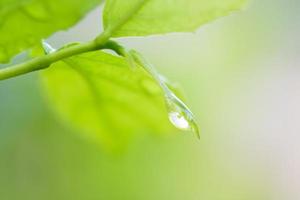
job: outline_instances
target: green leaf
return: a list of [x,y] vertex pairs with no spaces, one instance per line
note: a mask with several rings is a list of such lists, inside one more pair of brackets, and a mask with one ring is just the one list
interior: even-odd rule
[[166,105],[168,110],[168,114],[170,122],[177,128],[181,130],[190,131],[192,131],[197,134],[197,135],[200,140],[200,135],[198,126],[191,111],[188,107],[175,93],[171,88],[168,83],[166,79],[157,72],[153,65],[149,62],[139,53],[136,51],[132,50],[128,53],[132,56],[136,63],[137,63],[145,69],[156,81],[160,86],[164,93]]
[[19,53],[36,45],[43,38],[45,38],[57,31],[68,28],[75,24],[79,20],[89,11],[101,2],[101,0],[0,0],[0,63],[7,62],[9,61],[11,57]]
[[189,32],[194,31],[201,25],[222,16],[228,15],[228,14],[241,8],[245,4],[246,0],[132,0],[128,1],[122,0],[106,0],[103,19],[105,29],[112,31],[114,37],[127,36],[144,36],[154,34],[159,34],[173,32]]
[[114,149],[124,145],[133,135],[147,132],[156,133],[164,133],[171,128],[167,115],[167,111],[164,100],[164,95],[160,87],[150,75],[141,66],[132,70],[125,58],[112,55],[99,51],[82,54],[56,63],[42,73],[42,83],[46,96],[53,108],[65,122],[82,134],[93,140],[99,142],[106,147]]

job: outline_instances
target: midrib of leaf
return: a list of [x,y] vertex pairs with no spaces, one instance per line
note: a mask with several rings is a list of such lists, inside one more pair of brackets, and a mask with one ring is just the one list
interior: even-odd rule
[[[80,79],[84,82],[88,89],[90,94],[92,95],[92,101],[95,106],[97,115],[101,121],[106,123],[102,124],[104,130],[108,132],[120,132],[109,119],[104,116],[109,116],[110,114],[106,109],[105,103],[110,102],[115,102],[116,109],[122,110],[127,113],[134,113],[138,120],[141,124],[145,124],[150,127],[155,127],[155,123],[151,122],[152,117],[142,114],[139,110],[134,107],[130,107],[127,103],[119,100],[113,99],[108,99],[103,96],[98,92],[98,88],[96,87],[96,83],[94,83],[94,79],[91,78],[89,73],[85,71],[83,66],[81,66],[80,62],[76,62],[73,58],[67,58],[61,61],[65,63],[65,64],[69,66],[71,70],[72,70],[79,75]],[[136,92],[135,89],[126,84],[125,85],[117,80],[113,80],[101,75],[97,78],[100,78],[110,82],[111,84],[115,84],[123,89],[128,90],[131,92]],[[92,58],[87,58],[82,55],[78,55],[76,59],[88,61],[102,62],[101,60],[95,59],[98,57]],[[102,139],[106,141],[110,141],[110,138],[104,134],[105,135],[101,135]],[[50,49],[56,51],[50,45],[46,43]],[[143,98],[150,98],[145,96],[145,94],[143,93]]]
[[[119,80],[113,80],[108,76],[101,74],[97,74],[99,78],[103,79],[110,82],[111,83],[123,88],[124,89],[125,89],[131,92],[137,92],[136,89],[125,82],[123,80],[123,82]],[[87,58],[80,56],[79,56],[76,58],[82,59],[88,61],[89,61],[102,62],[96,59],[88,58]]]
[[[78,69],[82,68],[80,66],[76,67],[78,63],[74,62],[71,58],[69,58],[62,61],[64,62],[75,72],[79,75],[86,84],[89,89],[91,94],[94,98],[93,97],[93,101],[97,109],[97,114],[100,119],[106,122],[107,123],[103,123],[104,129],[106,129],[108,131],[112,129],[114,129],[114,127],[105,116],[104,118],[103,115],[100,114],[107,111],[103,110],[105,109],[100,109],[106,106],[101,106],[103,100],[100,94],[98,93],[94,83],[91,80],[88,75],[85,74],[84,71]],[[99,135],[106,141],[110,141],[108,140],[111,139],[104,134]]]
[[[133,87],[129,84],[126,83],[128,82],[117,80],[119,79],[113,80],[112,81],[111,77],[101,74],[97,74],[98,77],[109,82],[118,86],[124,89],[129,91],[130,92],[137,92],[137,89]],[[93,61],[98,62],[104,64],[102,60],[98,60],[95,56],[95,58],[87,58],[83,56],[79,55],[78,57],[77,55],[77,59],[81,59],[87,61]],[[147,95],[143,93],[143,95],[145,98],[149,98],[149,96],[145,96]],[[149,73],[149,72],[145,70],[145,72]],[[152,77],[150,74],[151,74],[150,72],[149,76]],[[143,69],[144,71],[144,68]]]
[[[68,58],[63,61],[64,62],[75,72],[81,77],[82,81],[84,81],[90,91],[90,92],[93,97],[93,101],[97,111],[97,115],[102,122],[103,129],[107,132],[116,133],[120,132],[119,131],[113,123],[111,122],[107,116],[110,116],[110,114],[106,109],[107,107],[103,105],[106,101],[105,100],[98,91],[95,84],[89,76],[84,70],[81,70],[82,66],[78,65],[78,63],[73,61],[72,58]],[[128,113],[134,113],[137,117],[138,121],[140,121],[140,123],[146,124],[151,127],[155,127],[156,126],[152,123],[151,123],[148,116],[143,115],[135,109],[134,109],[123,102],[117,101],[116,105],[120,109]],[[99,136],[104,140],[110,144],[108,145],[113,145],[113,141],[112,143],[110,136],[109,138],[106,134],[100,134]]]
[[113,25],[108,25],[107,29],[105,30],[112,35],[113,35],[115,31],[116,31],[122,27],[128,21],[146,5],[150,0],[142,0],[134,6],[131,10],[127,12],[127,14],[116,23]]
[[[103,112],[105,108],[100,102],[104,102],[105,104],[105,99],[101,96],[97,90],[94,83],[91,80],[88,74],[86,74],[84,70],[79,70],[83,68],[82,67],[77,65],[79,64],[75,62],[74,63],[72,59],[68,59],[63,61],[70,66],[70,68],[79,74],[79,75],[82,79],[87,85],[90,90],[90,91],[93,96],[95,101],[94,102],[97,108],[97,112],[99,117],[103,120],[107,122],[106,125],[105,129],[110,130],[111,130],[115,129],[113,125],[107,120],[102,115]],[[124,110],[128,112],[129,113],[136,113],[134,114],[138,116],[138,118],[141,123],[145,123],[150,126],[154,126],[154,124],[150,123],[149,117],[144,115],[141,115],[137,110],[133,108],[129,108],[127,104],[124,104],[124,102],[113,100],[119,103],[116,104],[119,108]],[[120,83],[117,83],[118,86],[123,88],[124,89],[128,89],[132,92],[136,92],[132,88],[127,86]],[[116,84],[116,82],[106,77],[100,77],[98,78],[103,78],[113,84]],[[78,56],[82,59],[83,57]],[[73,67],[76,66],[78,67]]]

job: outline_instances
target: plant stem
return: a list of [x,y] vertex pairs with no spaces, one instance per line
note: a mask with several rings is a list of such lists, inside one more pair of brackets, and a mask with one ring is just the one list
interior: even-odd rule
[[66,58],[83,53],[91,51],[93,51],[105,48],[106,43],[109,39],[111,35],[106,32],[103,32],[99,37],[98,35],[97,39],[89,42],[68,47],[52,53],[35,58],[26,62],[14,65],[0,70],[0,81],[18,76],[35,71],[47,68],[48,67],[53,63],[63,59]]
[[[109,39],[113,34],[117,30],[123,25],[132,17],[133,17],[135,13],[143,7],[148,0],[143,0],[135,6],[125,15],[117,22],[110,26],[106,27],[104,32],[97,37],[92,41],[87,43],[69,47],[40,57],[35,58],[26,62],[14,65],[0,70],[0,81],[28,73],[39,70],[44,69],[48,67],[53,63],[66,58],[83,53],[97,50],[106,48],[105,46]],[[107,47],[108,48],[114,50],[119,50],[123,50],[116,47],[114,43],[109,43]],[[118,54],[123,52],[117,51]]]

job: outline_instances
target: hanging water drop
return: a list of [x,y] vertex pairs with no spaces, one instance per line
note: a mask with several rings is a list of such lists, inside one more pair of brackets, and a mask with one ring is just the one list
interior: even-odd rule
[[45,54],[49,54],[54,52],[57,50],[55,49],[48,43],[44,40],[42,40],[42,46],[45,53]]
[[165,96],[169,119],[172,124],[177,128],[186,131],[192,131],[197,134],[197,137],[200,138],[199,130],[192,113],[186,105],[171,91],[167,88],[166,92],[166,96]]
[[168,110],[168,116],[171,123],[177,128],[181,130],[190,131],[192,131],[197,134],[197,137],[200,138],[199,130],[192,113],[188,107],[182,102],[170,88],[167,79],[165,78],[157,72],[153,66],[137,52],[133,50],[132,50],[128,52],[132,57],[136,63],[143,67],[156,81],[159,85],[163,91],[165,95],[165,98],[166,106]]
[[169,119],[172,124],[179,129],[186,130],[190,130],[190,126],[188,121],[187,120],[184,116],[177,112],[171,112],[167,115],[169,115]]

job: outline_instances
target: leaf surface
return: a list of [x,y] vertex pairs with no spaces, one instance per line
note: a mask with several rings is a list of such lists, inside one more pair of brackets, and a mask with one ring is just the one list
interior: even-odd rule
[[171,128],[167,115],[163,93],[160,88],[150,75],[141,67],[134,69],[131,68],[125,58],[112,55],[98,51],[83,54],[56,63],[42,73],[42,81],[45,93],[53,108],[64,121],[84,135],[93,140],[99,142],[106,147],[115,149],[127,143],[128,139],[135,134],[148,132],[155,133],[160,133],[165,132]]
[[0,63],[8,62],[12,56],[32,47],[39,43],[42,38],[46,38],[57,31],[69,28],[81,19],[84,15],[101,2],[101,0],[0,0]]
[[154,34],[160,34],[172,32],[188,32],[195,31],[200,26],[219,17],[227,15],[233,11],[240,9],[245,4],[246,0],[132,0],[128,1],[122,0],[106,0],[103,19],[105,29],[112,29],[114,37],[127,36],[144,36]]

